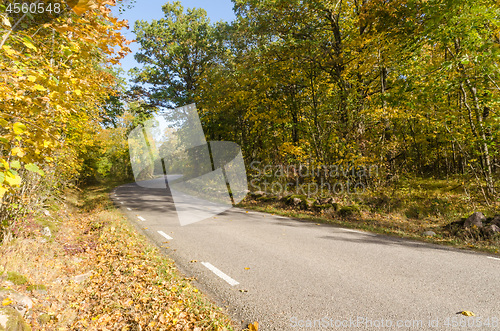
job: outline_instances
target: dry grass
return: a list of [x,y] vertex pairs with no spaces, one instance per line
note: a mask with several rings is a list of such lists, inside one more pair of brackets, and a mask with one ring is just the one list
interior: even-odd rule
[[[34,330],[233,330],[231,319],[192,286],[189,280],[179,274],[172,261],[162,256],[160,252],[134,231],[120,213],[113,208],[107,197],[106,188],[94,186],[78,196],[73,192],[68,193],[65,206],[59,206],[57,213],[52,212],[50,219],[44,218],[44,225],[51,223],[53,237],[47,240],[41,236],[39,227],[33,227],[31,232],[24,231],[23,236],[0,246],[0,286],[28,295],[35,302],[32,310],[25,318]],[[14,284],[7,280],[7,272],[24,276],[28,281],[24,284]],[[75,276],[87,274],[88,278],[82,282],[77,282]]]

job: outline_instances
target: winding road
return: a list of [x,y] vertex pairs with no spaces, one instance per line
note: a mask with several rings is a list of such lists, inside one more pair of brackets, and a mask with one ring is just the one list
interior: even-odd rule
[[[177,266],[186,276],[196,278],[195,284],[245,328],[250,322],[259,321],[259,330],[455,330],[461,329],[500,330],[500,258],[451,248],[348,229],[235,208],[209,219],[185,226],[180,226],[172,198],[165,189],[143,188],[134,183],[117,187],[110,196],[134,225],[167,255],[175,260]],[[474,312],[475,317],[467,317],[456,313],[464,310]]]

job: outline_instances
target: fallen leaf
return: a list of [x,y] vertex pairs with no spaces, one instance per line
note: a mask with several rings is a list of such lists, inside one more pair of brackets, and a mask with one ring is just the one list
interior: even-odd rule
[[250,268],[248,267],[243,268],[246,270],[250,270]]
[[6,306],[11,304],[13,301],[9,298],[5,298],[2,302],[2,306]]
[[457,314],[461,314],[465,316],[470,316],[468,317],[472,316],[476,316],[475,315],[473,312],[469,311],[460,311],[462,312],[458,312]]
[[248,325],[248,327],[249,331],[258,331],[258,324],[259,326],[258,322],[255,322]]

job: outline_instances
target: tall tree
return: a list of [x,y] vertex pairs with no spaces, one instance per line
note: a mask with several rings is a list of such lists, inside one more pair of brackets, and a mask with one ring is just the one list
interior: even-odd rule
[[137,21],[134,30],[137,36],[137,40],[141,47],[140,51],[135,56],[138,63],[143,64],[142,68],[134,68],[135,83],[145,84],[149,90],[149,100],[155,104],[168,107],[185,105],[194,102],[195,91],[198,90],[200,77],[216,56],[218,49],[214,32],[214,26],[210,24],[206,11],[202,9],[184,9],[180,2],[167,3],[162,7],[165,17],[151,22]]

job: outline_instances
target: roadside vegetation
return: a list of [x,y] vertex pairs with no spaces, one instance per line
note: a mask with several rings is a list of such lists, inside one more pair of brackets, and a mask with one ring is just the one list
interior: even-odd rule
[[178,272],[172,260],[168,259],[142,236],[138,234],[108,198],[108,191],[118,183],[111,185],[100,185],[87,187],[81,191],[73,190],[65,191],[65,201],[48,206],[42,220],[32,216],[15,226],[16,239],[0,247],[0,301],[4,309],[10,307],[23,311],[26,322],[34,330],[231,330],[235,328],[229,317],[205,297],[192,285],[191,280],[184,277]]
[[[131,173],[126,136],[128,132],[146,118],[153,108],[145,105],[138,93],[126,91],[116,64],[129,51],[128,42],[119,32],[128,25],[112,16],[110,8],[116,1],[92,0],[69,1],[70,7],[57,7],[65,10],[28,15],[11,12],[14,1],[5,1],[0,7],[0,160],[0,329],[35,330],[233,330],[232,321],[177,271],[173,263],[133,230],[110,202],[107,195],[111,187],[130,179]],[[48,0],[38,5],[54,6],[57,1]]]
[[[241,207],[274,214],[307,220],[311,222],[337,225],[350,228],[355,228],[386,235],[406,238],[467,249],[472,249],[496,254],[500,253],[500,233],[491,230],[492,225],[500,227],[500,206],[498,202],[490,205],[481,204],[481,198],[474,202],[461,192],[450,192],[452,188],[449,182],[432,181],[434,188],[430,189],[424,185],[425,181],[420,181],[421,189],[403,194],[393,191],[391,195],[386,194],[387,190],[373,191],[350,195],[328,195],[308,197],[304,195],[291,193],[281,195],[260,191],[251,192],[244,201],[239,204]],[[478,211],[482,213],[487,217],[482,227],[472,225],[468,227],[464,225],[467,218]]]

